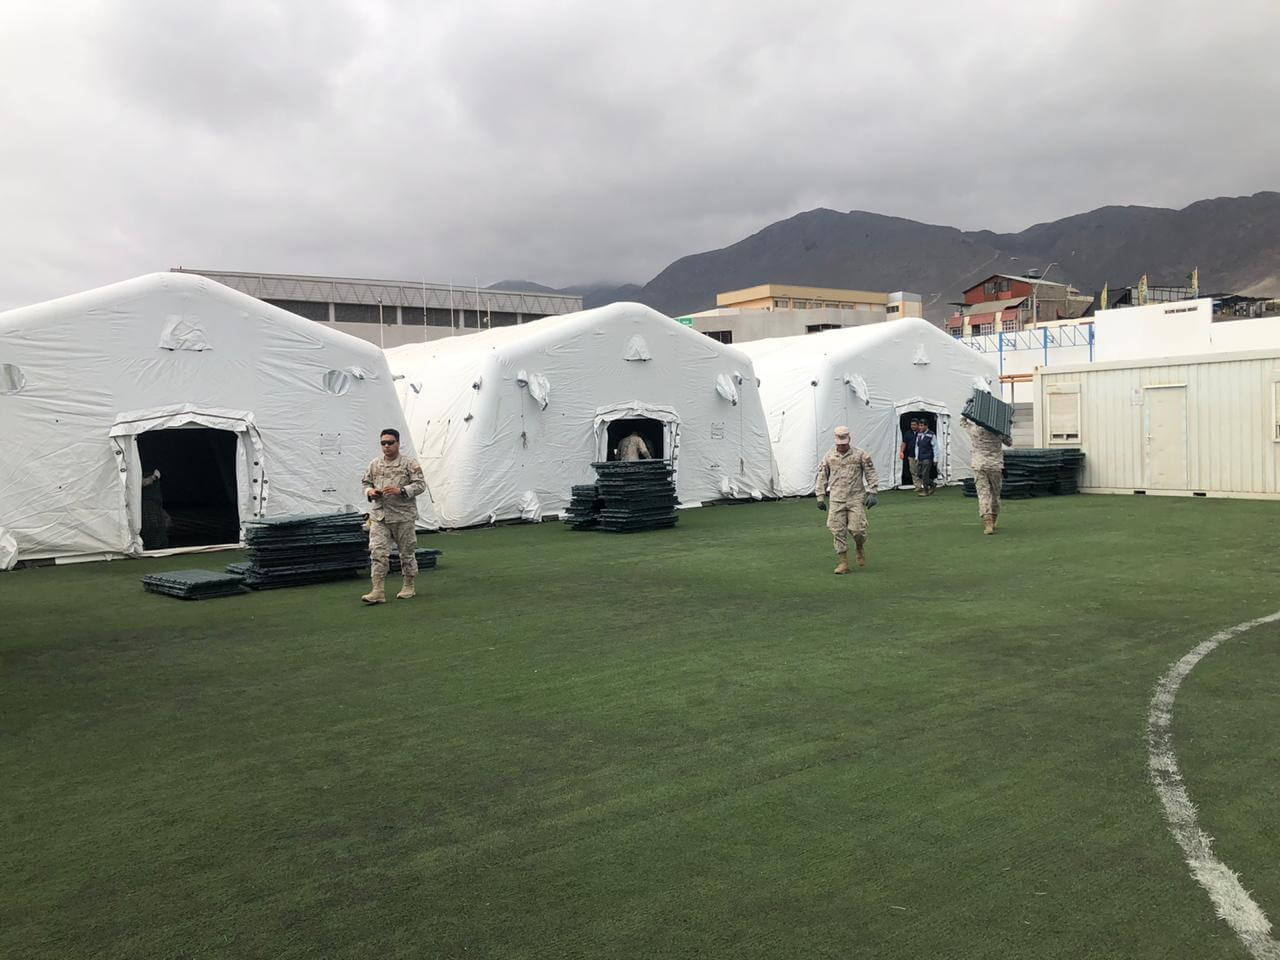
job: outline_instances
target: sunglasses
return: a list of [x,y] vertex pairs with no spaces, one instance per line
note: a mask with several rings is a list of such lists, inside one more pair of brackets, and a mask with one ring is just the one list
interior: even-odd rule
[[381,445],[385,446],[389,446],[398,444],[399,440],[380,440]]

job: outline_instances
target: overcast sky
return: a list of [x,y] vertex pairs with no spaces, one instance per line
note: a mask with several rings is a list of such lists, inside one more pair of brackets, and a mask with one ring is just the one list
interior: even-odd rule
[[0,309],[36,301],[171,266],[470,282],[520,278],[558,285],[603,280],[644,282],[678,256],[727,245],[778,219],[809,208],[862,209],[970,229],[1012,230],[1107,204],[1183,205],[1201,198],[1280,188],[1280,62],[1273,48],[1280,22],[1277,0],[976,2],[962,0],[631,3],[626,0],[402,3],[371,0],[288,2],[9,0],[0,6]]

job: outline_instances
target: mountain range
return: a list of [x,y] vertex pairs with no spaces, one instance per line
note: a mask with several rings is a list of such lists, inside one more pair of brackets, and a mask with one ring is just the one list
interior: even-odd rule
[[727,247],[680,257],[643,285],[586,284],[556,289],[525,281],[502,281],[493,289],[536,289],[581,295],[587,308],[619,300],[637,300],[673,317],[714,307],[717,293],[769,282],[879,291],[903,290],[922,294],[930,320],[943,318],[967,287],[993,273],[1025,274],[1029,269],[1047,270],[1046,279],[1070,282],[1084,292],[1133,284],[1145,273],[1151,284],[1182,284],[1197,266],[1202,292],[1280,296],[1280,192],[1266,191],[1250,196],[1201,200],[1179,210],[1138,206],[1107,206],[1012,233],[970,231],[863,211],[810,210],[772,224]]

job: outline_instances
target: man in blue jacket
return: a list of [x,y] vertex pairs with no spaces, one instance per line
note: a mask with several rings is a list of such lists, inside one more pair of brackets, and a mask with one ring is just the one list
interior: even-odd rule
[[914,453],[918,463],[919,472],[922,489],[917,492],[918,496],[930,496],[935,490],[936,468],[936,453],[937,441],[936,434],[929,427],[927,421],[921,419],[919,429],[914,438]]

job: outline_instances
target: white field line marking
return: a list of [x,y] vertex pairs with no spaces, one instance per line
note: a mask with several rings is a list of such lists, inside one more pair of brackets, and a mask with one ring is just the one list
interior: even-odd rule
[[1182,681],[1201,660],[1224,642],[1261,625],[1280,621],[1280,611],[1271,615],[1242,623],[1215,634],[1194,648],[1172,666],[1157,684],[1149,709],[1147,721],[1148,762],[1149,773],[1175,839],[1183,851],[1193,876],[1208,893],[1219,917],[1228,923],[1254,960],[1280,960],[1280,943],[1272,938],[1270,922],[1242,885],[1237,875],[1213,854],[1211,838],[1200,829],[1192,803],[1177,765],[1171,728],[1174,699]]

